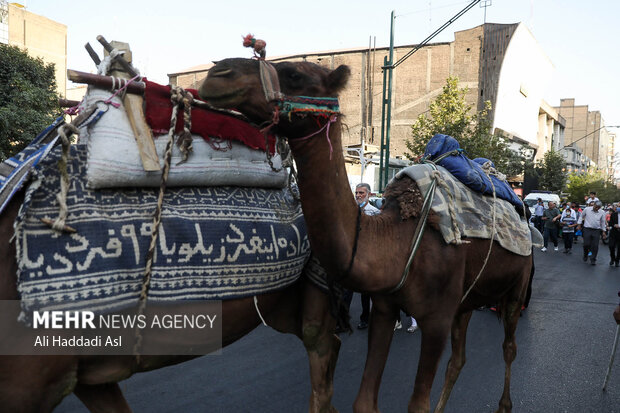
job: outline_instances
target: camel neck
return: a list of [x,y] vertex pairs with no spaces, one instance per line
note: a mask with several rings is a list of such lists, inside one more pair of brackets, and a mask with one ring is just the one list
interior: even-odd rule
[[[362,214],[360,223],[361,231],[357,243],[359,207],[356,203],[348,181],[341,144],[341,124],[338,120],[330,125],[329,136],[325,127],[311,138],[302,140],[289,139],[289,143],[298,168],[298,180],[301,196],[301,200],[312,249],[330,275],[337,277],[347,277],[342,284],[352,287],[362,288],[368,291],[388,288],[388,285],[378,285],[372,273],[385,265],[377,255],[368,253],[378,248],[375,243],[384,241],[392,231],[383,228],[394,227],[391,223],[392,217],[386,214],[370,217]],[[314,130],[303,131],[297,130],[300,136],[307,136],[316,131],[316,126]],[[356,252],[353,268],[349,275],[348,271],[354,249]],[[375,284],[370,287],[369,282]]]

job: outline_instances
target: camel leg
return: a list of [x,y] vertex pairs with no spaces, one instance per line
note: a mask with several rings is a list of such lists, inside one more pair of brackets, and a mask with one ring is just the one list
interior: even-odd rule
[[356,413],[378,413],[378,393],[382,375],[387,359],[389,350],[394,332],[394,324],[399,310],[378,297],[372,296],[373,304],[371,310],[369,321],[368,344],[367,357],[359,392],[354,403],[353,410]]
[[516,346],[515,333],[520,314],[521,300],[509,302],[506,306],[506,310],[503,316],[503,320],[505,335],[503,346],[503,350],[505,365],[504,389],[499,403],[499,407],[496,413],[510,413],[512,408],[512,404],[510,396],[511,365],[516,356]]
[[450,331],[450,322],[454,317],[435,317],[418,320],[422,334],[422,342],[417,373],[414,387],[414,391],[409,403],[408,408],[408,413],[426,413],[430,411],[430,393],[441,355]]
[[131,409],[126,401],[118,384],[119,383],[104,383],[96,385],[89,385],[78,383],[73,391],[77,396],[89,410],[92,413],[131,413]]
[[77,381],[77,358],[70,356],[0,356],[0,411],[16,413],[35,413],[51,412],[61,401],[66,395],[72,392]]
[[444,384],[442,390],[438,403],[435,409],[435,413],[440,413],[444,411],[446,405],[454,385],[466,361],[466,357],[465,353],[467,328],[472,315],[472,311],[465,313],[456,315],[452,325],[451,339],[452,351],[450,359],[447,366]]
[[307,282],[304,291],[304,303],[302,327],[302,339],[308,355],[310,367],[310,373],[312,392],[309,405],[309,413],[337,413],[336,409],[332,406],[331,401],[333,394],[333,381],[337,359],[341,343],[339,338],[333,333],[335,328],[336,320],[329,312],[329,299],[327,295]]

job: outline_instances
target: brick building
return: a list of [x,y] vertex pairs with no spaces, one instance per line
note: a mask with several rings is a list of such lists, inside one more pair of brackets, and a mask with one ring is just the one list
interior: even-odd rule
[[[390,144],[391,158],[401,158],[406,152],[406,139],[410,138],[411,126],[419,115],[428,111],[430,103],[440,94],[449,76],[458,77],[460,88],[468,87],[467,102],[477,109],[482,109],[487,99],[493,105],[490,114],[493,130],[502,133],[512,141],[514,146],[530,146],[538,160],[559,138],[558,134],[563,127],[557,113],[545,120],[542,132],[539,121],[545,88],[554,67],[524,24],[494,24],[488,23],[466,30],[455,32],[454,41],[429,44],[418,51],[396,68],[393,73],[392,118]],[[347,126],[344,130],[343,145],[360,151],[361,145],[380,145],[381,105],[383,76],[381,67],[389,48],[355,49],[310,53],[270,58],[271,61],[309,61],[331,68],[344,64],[351,67],[352,74],[347,87],[340,95],[340,101]],[[169,75],[171,85],[197,88],[211,65],[203,65]],[[411,50],[415,45],[394,47],[394,62]],[[545,105],[544,113],[553,112],[549,105]]]

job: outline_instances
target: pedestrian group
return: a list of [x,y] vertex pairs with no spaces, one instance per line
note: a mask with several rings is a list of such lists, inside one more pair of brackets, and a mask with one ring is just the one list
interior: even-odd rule
[[554,251],[559,251],[559,235],[561,232],[564,248],[564,253],[571,254],[573,245],[581,235],[583,242],[583,262],[590,261],[591,265],[596,265],[597,261],[599,242],[601,238],[608,241],[610,256],[609,266],[620,267],[620,226],[618,216],[620,209],[620,203],[611,204],[604,208],[602,202],[596,197],[596,192],[592,191],[585,200],[586,206],[582,209],[576,202],[564,203],[560,208],[551,200],[546,207],[540,197],[534,208],[534,214],[532,218],[532,224],[543,233],[543,245],[542,252],[546,252],[550,248],[549,241],[553,244]]

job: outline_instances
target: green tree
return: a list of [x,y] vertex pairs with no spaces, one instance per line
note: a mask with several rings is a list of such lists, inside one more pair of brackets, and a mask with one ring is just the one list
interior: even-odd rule
[[0,44],[0,161],[12,156],[20,151],[40,132],[47,126],[53,122],[54,118],[60,111],[53,64],[46,64],[39,58],[32,58],[24,51],[14,46]]
[[488,112],[491,108],[490,102],[485,102],[485,109],[472,113],[473,106],[466,103],[465,97],[468,92],[468,88],[458,89],[458,78],[449,76],[441,93],[430,105],[429,112],[420,115],[412,126],[412,138],[406,141],[407,151],[406,156],[410,159],[415,159],[422,155],[428,142],[435,134],[440,133],[454,137],[470,158],[484,157],[493,161],[498,170],[510,176],[521,174],[526,166],[528,159],[522,151],[518,153],[510,149],[506,139],[501,135],[490,134],[491,124],[488,118]]
[[563,156],[558,152],[557,152],[552,149],[545,153],[543,158],[537,165],[539,180],[539,188],[559,193],[565,187],[567,173],[566,172],[566,162]]
[[620,190],[600,171],[592,170],[585,174],[580,174],[572,173],[568,176],[567,181],[566,190],[569,194],[569,199],[582,203],[584,199],[591,191],[595,191],[599,199],[605,203],[620,202]]

